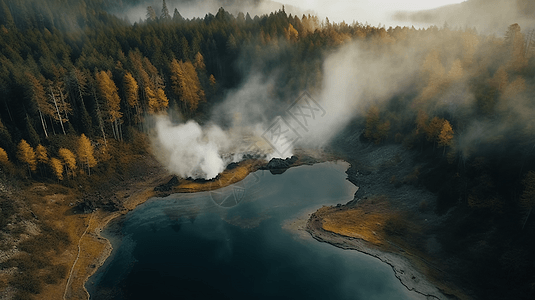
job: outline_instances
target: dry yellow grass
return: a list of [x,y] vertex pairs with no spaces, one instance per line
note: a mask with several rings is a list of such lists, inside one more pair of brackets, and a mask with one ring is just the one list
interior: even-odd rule
[[[56,284],[45,284],[39,294],[35,296],[36,299],[51,300],[65,299],[88,299],[88,294],[84,287],[86,281],[108,257],[112,249],[110,242],[99,235],[101,231],[109,221],[122,214],[126,213],[155,195],[153,189],[156,185],[164,180],[165,174],[160,174],[145,182],[138,182],[130,185],[123,190],[116,192],[116,196],[125,199],[124,210],[120,212],[113,212],[97,211],[92,214],[72,214],[72,203],[76,203],[79,196],[75,190],[60,185],[36,183],[21,195],[26,198],[30,208],[40,221],[45,222],[66,233],[69,237],[70,243],[63,248],[60,253],[49,251],[40,254],[54,265],[63,265],[68,267],[68,274]],[[8,278],[4,275],[1,280],[7,282]]]
[[240,181],[244,179],[250,173],[256,170],[260,164],[257,160],[247,160],[239,163],[239,165],[233,169],[225,171],[218,175],[214,181],[198,182],[193,181],[189,180],[180,180],[179,185],[174,190],[174,192],[182,192],[189,193],[207,191],[218,189],[235,183]]
[[361,203],[356,207],[348,209],[343,209],[326,207],[322,208],[321,214],[323,221],[323,229],[342,235],[362,239],[376,245],[384,245],[385,239],[384,224],[390,219],[395,216],[395,213],[388,210],[387,202],[380,198],[374,198]]

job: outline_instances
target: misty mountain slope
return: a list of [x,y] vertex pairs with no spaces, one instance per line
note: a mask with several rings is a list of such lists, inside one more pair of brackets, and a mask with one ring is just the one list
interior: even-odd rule
[[479,32],[486,34],[490,34],[495,33],[499,35],[504,35],[506,26],[517,22],[522,28],[531,29],[535,26],[535,2],[528,0],[469,0],[459,4],[455,4],[429,10],[414,12],[399,12],[393,15],[393,19],[400,21],[407,21],[418,22],[426,24],[434,24],[438,26],[442,26],[446,23],[452,28],[474,28]]

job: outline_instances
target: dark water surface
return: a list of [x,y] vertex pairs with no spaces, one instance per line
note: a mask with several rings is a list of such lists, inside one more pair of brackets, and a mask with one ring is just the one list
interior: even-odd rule
[[121,219],[112,222],[102,234],[113,242],[113,254],[86,285],[92,299],[334,299],[412,299],[413,294],[405,289],[395,277],[390,267],[376,259],[354,251],[343,250],[314,240],[308,235],[282,227],[299,217],[304,218],[321,206],[347,202],[352,199],[356,188],[345,179],[346,163],[324,163],[311,166],[302,166],[290,169],[282,175],[272,175],[268,172],[258,171],[239,183],[214,192],[172,195],[166,198],[154,198],[141,205]]

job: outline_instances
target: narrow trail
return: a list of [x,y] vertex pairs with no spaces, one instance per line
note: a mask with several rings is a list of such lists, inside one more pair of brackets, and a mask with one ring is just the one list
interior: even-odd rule
[[80,244],[82,239],[87,232],[90,226],[92,218],[93,218],[94,214],[94,211],[90,216],[88,224],[85,230],[82,235],[81,235],[77,246],[78,248],[78,253],[76,258],[71,268],[68,279],[66,284],[65,291],[63,296],[63,300],[66,300],[66,296],[68,288],[69,287],[72,276],[72,274],[74,270],[74,268],[80,256],[81,250]]

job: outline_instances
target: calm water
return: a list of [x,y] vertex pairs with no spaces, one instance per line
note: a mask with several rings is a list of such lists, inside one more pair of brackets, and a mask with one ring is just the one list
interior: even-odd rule
[[396,279],[390,267],[376,259],[354,251],[342,250],[330,245],[313,240],[309,235],[282,227],[299,217],[303,218],[321,206],[347,202],[352,199],[356,188],[345,179],[346,163],[323,163],[318,165],[293,168],[280,175],[272,175],[268,172],[259,171],[248,176],[244,181],[217,191],[192,194],[177,194],[164,198],[151,199],[108,227],[103,234],[112,241],[114,249],[112,255],[86,285],[93,299],[336,299],[412,299],[412,295]]

